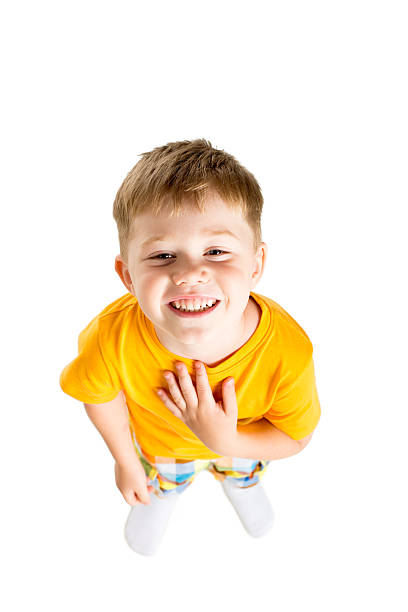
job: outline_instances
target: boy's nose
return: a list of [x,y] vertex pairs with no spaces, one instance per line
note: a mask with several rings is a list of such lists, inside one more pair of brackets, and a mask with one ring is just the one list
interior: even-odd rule
[[197,283],[206,283],[209,279],[208,271],[202,264],[197,266],[183,267],[183,269],[173,273],[173,280],[176,285],[179,285],[184,283],[193,285]]

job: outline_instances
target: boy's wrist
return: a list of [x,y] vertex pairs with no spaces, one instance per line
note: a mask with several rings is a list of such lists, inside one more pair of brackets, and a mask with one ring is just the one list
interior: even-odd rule
[[136,451],[132,443],[132,446],[128,445],[126,449],[125,448],[115,449],[116,451],[113,456],[117,464],[122,467],[130,467],[135,465],[140,464],[140,460]]

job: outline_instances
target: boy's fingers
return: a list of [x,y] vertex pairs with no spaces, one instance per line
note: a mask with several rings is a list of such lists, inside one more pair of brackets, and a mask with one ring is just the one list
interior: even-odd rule
[[188,371],[185,364],[176,364],[176,368],[177,372],[178,380],[184,400],[184,403],[190,404],[194,404],[197,396]]
[[142,489],[144,490],[137,492],[137,495],[142,503],[143,504],[149,504],[150,502],[150,491],[148,491],[148,487],[146,486],[147,487]]
[[129,505],[134,506],[140,503],[147,505],[150,503],[150,492],[148,489],[151,487],[147,487],[146,491],[144,492],[132,490],[122,494],[125,500]]
[[224,411],[228,411],[236,414],[238,410],[236,397],[234,379],[230,377],[227,381],[223,383],[222,387]]
[[[165,378],[168,384],[169,390],[174,401],[178,405],[180,404],[183,408],[185,404],[183,396],[175,379],[173,374],[171,373],[169,374],[165,374]],[[163,401],[166,397],[162,396]]]
[[146,480],[147,488],[149,493],[153,492],[155,490],[153,485],[150,483],[152,482],[150,478],[147,476],[146,475]]
[[209,397],[214,398],[209,383],[205,367],[203,363],[199,361],[195,361],[196,379],[196,387],[199,398],[203,400]]
[[143,494],[139,493],[137,494],[138,496],[139,501],[144,504],[147,505],[150,503],[150,495],[148,491],[146,490]]
[[134,506],[141,502],[140,501],[135,493],[136,492],[131,491],[130,492],[124,493],[123,492],[123,496],[125,500],[129,505]]

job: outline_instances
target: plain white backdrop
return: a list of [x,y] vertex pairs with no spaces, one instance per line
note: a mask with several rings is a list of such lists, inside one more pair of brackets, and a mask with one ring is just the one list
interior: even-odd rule
[[[274,1],[139,2],[111,1],[30,2],[17,0],[1,5],[2,97],[2,224],[2,419],[1,436],[2,496],[1,545],[3,610],[148,610],[327,611],[386,609],[406,612],[408,603],[403,581],[407,574],[407,280],[407,21],[404,1]],[[76,356],[78,334],[99,311],[126,292],[113,267],[119,244],[111,208],[118,187],[141,153],[171,141],[203,137],[232,154],[256,176],[264,194],[263,237],[270,247],[266,271],[256,291],[275,300],[297,320],[313,342],[317,385],[322,409],[321,421],[309,446],[297,456],[271,463],[263,481],[278,518],[273,531],[258,541],[247,536],[217,482],[205,471],[182,496],[157,556],[149,558],[132,553],[122,535],[129,508],[114,483],[113,458],[80,403],[64,394],[58,386],[61,369]]]

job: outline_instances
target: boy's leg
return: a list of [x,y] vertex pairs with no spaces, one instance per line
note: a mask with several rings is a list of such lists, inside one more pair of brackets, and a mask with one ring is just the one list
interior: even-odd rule
[[125,525],[125,538],[129,546],[135,551],[144,555],[153,555],[159,547],[167,527],[169,520],[180,495],[193,481],[197,472],[205,468],[193,461],[184,462],[170,458],[149,457],[149,461],[139,453],[139,457],[155,491],[150,494],[150,505],[138,504],[132,507]]
[[207,468],[221,484],[223,491],[231,503],[246,531],[253,537],[260,537],[270,530],[274,521],[274,513],[269,500],[260,482],[260,478],[264,473],[270,461],[260,461],[243,458],[222,457],[212,462]]
[[136,552],[143,555],[153,555],[159,547],[167,527],[170,518],[179,497],[178,492],[173,492],[161,500],[153,491],[150,495],[150,503],[146,505],[140,503],[132,507],[128,516],[125,526],[124,532],[125,538],[129,546]]

